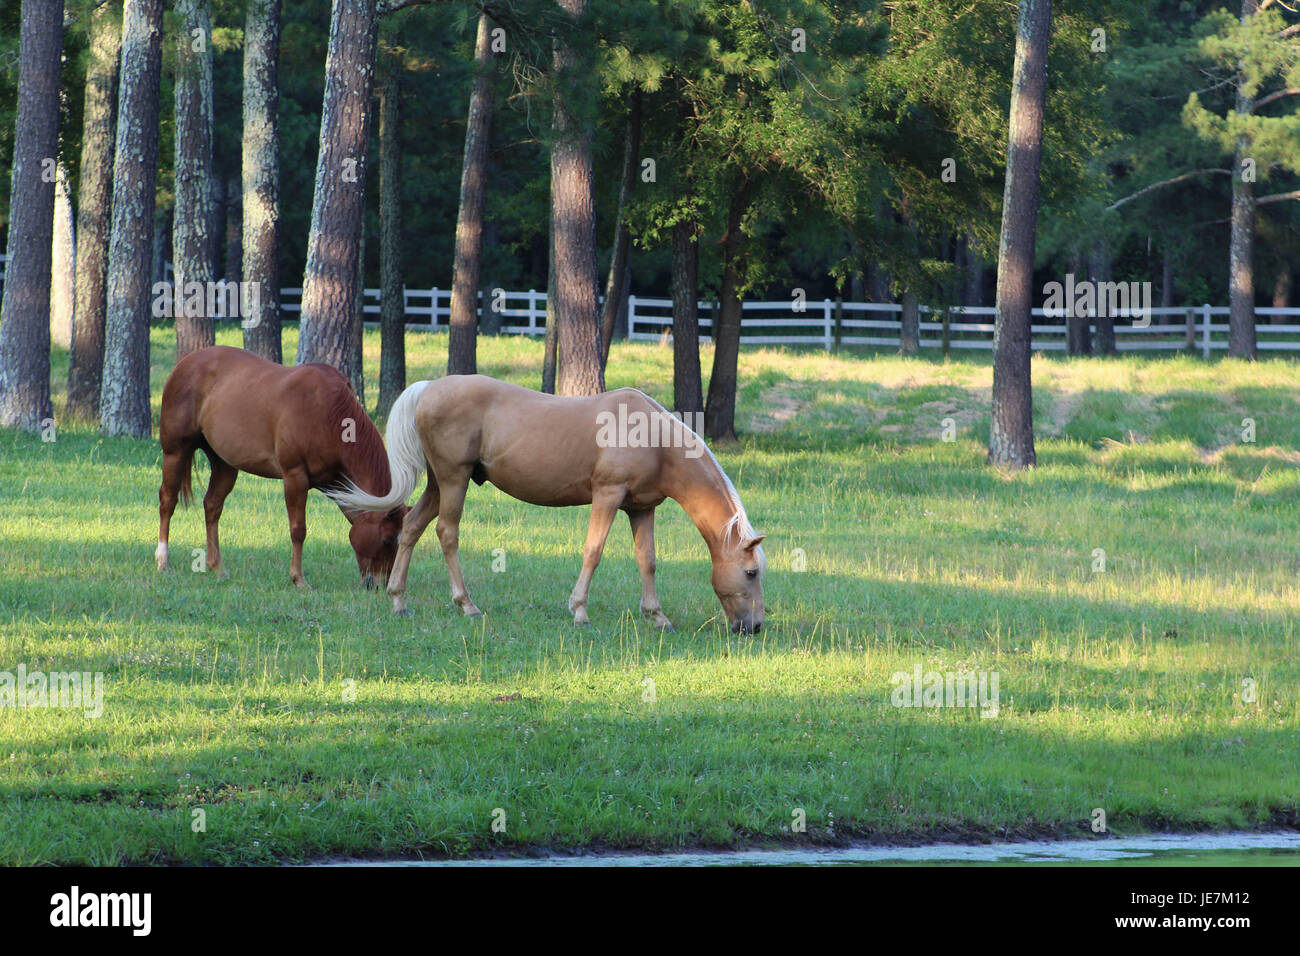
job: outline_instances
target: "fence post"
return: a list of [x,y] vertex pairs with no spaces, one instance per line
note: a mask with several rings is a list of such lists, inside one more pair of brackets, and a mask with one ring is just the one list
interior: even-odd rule
[[834,330],[834,349],[839,350],[842,346],[843,318],[843,301],[842,296],[836,298],[835,307]]
[[627,337],[629,341],[633,341],[634,324],[636,320],[636,299],[635,295],[629,293],[627,297]]
[[833,348],[834,322],[831,300],[827,297],[823,302],[824,332],[824,343],[825,349],[829,352]]
[[438,289],[436,286],[431,289],[431,302],[430,325],[431,331],[436,330],[438,322]]
[[1202,307],[1202,316],[1203,320],[1202,329],[1202,351],[1203,359],[1208,360],[1211,355],[1211,306],[1206,302]]
[[951,320],[953,307],[945,307],[942,319],[942,353],[946,360],[949,356],[950,352],[951,332]]

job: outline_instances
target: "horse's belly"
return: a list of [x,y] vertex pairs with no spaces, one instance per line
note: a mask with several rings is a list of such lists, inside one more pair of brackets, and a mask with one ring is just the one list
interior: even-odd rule
[[248,429],[248,423],[239,424],[237,416],[213,416],[214,420],[206,423],[202,430],[203,438],[215,454],[237,469],[262,477],[279,479],[283,477],[274,454],[275,442],[265,436],[259,436],[259,440],[254,440]]
[[583,505],[591,503],[591,494],[589,486],[585,484],[557,487],[544,482],[530,481],[528,476],[494,474],[491,469],[486,469],[487,481],[511,497],[536,505],[558,507]]

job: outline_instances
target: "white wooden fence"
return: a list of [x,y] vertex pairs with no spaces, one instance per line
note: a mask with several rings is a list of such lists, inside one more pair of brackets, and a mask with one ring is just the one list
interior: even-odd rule
[[[801,308],[789,300],[743,302],[741,344],[814,346],[829,350],[841,345],[899,348],[902,306],[894,303],[860,303],[826,299],[805,302]],[[1117,351],[1197,351],[1205,358],[1227,349],[1228,307],[1207,305],[1151,309],[1147,327],[1135,327],[1131,315],[1121,309],[1114,322]],[[991,307],[959,307],[944,311],[922,307],[920,348],[953,348],[992,350],[995,309]],[[526,292],[504,291],[497,294],[503,334],[544,335],[547,306],[545,293],[530,289]],[[1261,351],[1300,351],[1300,308],[1259,307],[1255,309],[1257,347]],[[636,341],[671,340],[672,299],[629,295],[628,308],[629,339]],[[447,326],[450,312],[450,289],[404,289],[408,327],[434,329]],[[1042,351],[1066,351],[1066,326],[1063,319],[1046,319],[1042,309],[1034,309],[1032,315],[1045,321],[1032,324],[1032,349]],[[699,307],[701,341],[710,341],[716,303],[700,302]],[[283,288],[281,303],[287,319],[298,310],[302,289]],[[378,318],[380,290],[367,288],[365,312]],[[1273,324],[1275,317],[1283,317],[1287,324]]]
[[[842,302],[824,298],[799,304],[789,300],[743,302],[741,344],[814,346],[829,350],[841,345],[899,348],[902,305],[891,303]],[[1195,351],[1205,358],[1227,349],[1228,307],[1205,305],[1150,309],[1150,325],[1136,328],[1130,315],[1121,309],[1114,323],[1118,351]],[[994,311],[993,307],[959,307],[944,311],[922,307],[920,348],[992,350]],[[503,334],[544,335],[547,309],[546,294],[532,289],[525,291],[489,290],[488,306],[497,305]],[[1255,308],[1257,347],[1261,351],[1300,351],[1300,308]],[[628,310],[629,338],[635,341],[671,340],[672,299],[629,295]],[[451,290],[404,288],[404,306],[409,328],[434,330],[448,326]],[[1032,349],[1042,351],[1066,350],[1066,325],[1062,318],[1032,324]],[[300,310],[302,288],[282,288],[280,306],[289,320]],[[699,306],[701,340],[709,342],[717,303],[701,302]],[[365,289],[365,311],[378,325],[380,289]],[[0,255],[0,279],[3,283],[5,257]],[[1042,308],[1034,310],[1034,317],[1045,318]]]

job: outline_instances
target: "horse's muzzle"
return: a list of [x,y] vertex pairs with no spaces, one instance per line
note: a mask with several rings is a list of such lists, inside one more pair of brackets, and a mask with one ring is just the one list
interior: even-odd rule
[[732,631],[735,633],[752,634],[757,633],[761,630],[763,622],[760,620],[756,621],[750,618],[739,619],[732,624]]

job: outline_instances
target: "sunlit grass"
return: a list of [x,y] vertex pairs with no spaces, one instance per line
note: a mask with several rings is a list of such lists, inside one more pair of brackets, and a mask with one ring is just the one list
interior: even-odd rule
[[[753,840],[1086,833],[1093,808],[1104,808],[1112,831],[1294,823],[1300,782],[1300,454],[1295,362],[1205,363],[1196,358],[1035,359],[1038,469],[1002,475],[984,463],[992,369],[985,358],[936,359],[768,348],[741,354],[740,447],[718,451],[757,525],[768,534],[767,627],[743,638],[722,629],[703,542],[677,506],[666,503],[657,520],[660,593],[676,633],[653,632],[638,616],[639,582],[625,522],[616,523],[591,595],[592,629],[574,629],[564,604],[578,567],[587,509],[534,509],[487,487],[471,489],[461,533],[469,589],[487,617],[466,621],[451,609],[441,556],[427,536],[411,568],[411,619],[393,618],[382,596],[359,589],[341,515],[318,494],[310,498],[305,566],[312,592],[289,587],[286,519],[279,484],[243,475],[227,502],[221,534],[230,581],[189,571],[191,549],[203,545],[202,509],[181,510],[173,522],[173,573],[153,572],[160,456],[155,441],[112,440],[61,418],[67,356],[55,355],[57,443],[0,430],[0,670],[88,670],[105,674],[104,714],[0,708],[0,863],[259,862],[340,854],[455,854],[494,847],[731,845]],[[1000,713],[891,707],[891,674],[922,669],[998,672]],[[659,345],[615,345],[607,385],[633,385],[671,403],[671,351]],[[480,371],[537,387],[542,343],[506,337],[480,341]],[[408,381],[442,374],[445,335],[408,336]],[[169,329],[153,333],[154,409],[174,353]],[[365,370],[373,407],[380,343],[368,334]],[[807,834],[790,833],[795,810],[807,813]],[[206,811],[206,832],[194,832],[192,810]]]

